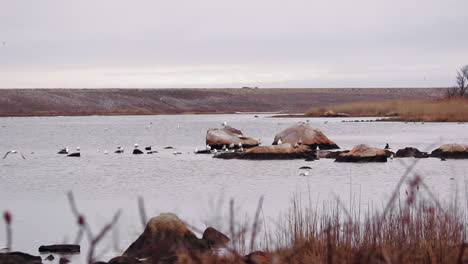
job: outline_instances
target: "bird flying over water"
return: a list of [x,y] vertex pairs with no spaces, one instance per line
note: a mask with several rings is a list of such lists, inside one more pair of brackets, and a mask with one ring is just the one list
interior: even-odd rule
[[22,153],[18,151],[14,150],[11,150],[7,152],[6,153],[3,158],[4,159],[10,154],[15,154],[19,153],[22,157],[24,159],[26,159]]

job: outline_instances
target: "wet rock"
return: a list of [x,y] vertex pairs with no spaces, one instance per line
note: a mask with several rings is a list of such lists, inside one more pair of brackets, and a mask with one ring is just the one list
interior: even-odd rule
[[158,153],[158,151],[148,151],[147,154],[154,154]]
[[222,149],[232,144],[233,144],[235,148],[249,148],[257,146],[261,143],[258,140],[244,136],[241,131],[230,126],[227,125],[220,129],[214,128],[216,129],[208,129],[206,137],[206,144],[210,146],[213,149]]
[[69,154],[68,153],[67,157],[80,157],[81,156],[80,152],[77,152]]
[[186,227],[184,223],[174,214],[166,213],[150,219],[143,233],[139,236],[137,240],[130,245],[128,249],[124,252],[123,256],[134,258],[149,258],[151,263],[157,263],[161,260],[175,257],[178,253],[190,251],[196,254],[204,252],[209,249],[208,243],[202,239],[198,239],[192,231]]
[[134,154],[138,154],[136,155],[140,154],[144,154],[144,152],[137,148],[135,148],[132,153]]
[[51,255],[49,255],[44,259],[50,261],[51,261],[55,259],[55,257],[54,256],[50,254]]
[[42,258],[39,256],[34,256],[26,253],[20,252],[11,252],[7,253],[0,253],[0,264],[38,264],[42,263]]
[[419,158],[425,158],[429,157],[429,154],[426,152],[422,152],[417,149],[418,148],[410,147],[405,147],[404,149],[400,149],[395,153],[395,157],[398,158],[412,157]]
[[174,149],[174,147],[170,146],[168,146],[163,149]]
[[432,151],[430,155],[431,157],[435,157],[443,159],[467,159],[468,157],[468,145],[456,144],[445,144],[436,149]]
[[217,248],[225,246],[230,240],[226,235],[220,232],[214,228],[212,227],[208,227],[204,232],[202,238],[203,239],[207,241],[209,246],[212,247]]
[[80,245],[70,244],[57,244],[55,245],[43,245],[39,247],[39,252],[44,253],[42,252],[61,253],[66,254],[75,253],[79,253],[80,251]]
[[148,150],[152,150],[152,147],[150,146],[146,147],[145,146],[145,150],[150,151]]
[[311,167],[307,166],[303,166],[298,169],[313,169]]
[[376,148],[363,144],[355,146],[350,152],[341,154],[334,160],[337,162],[387,162],[387,152],[383,149]]
[[269,146],[259,146],[246,150],[242,152],[225,152],[214,155],[214,158],[229,159],[240,159],[263,160],[290,159],[309,159],[313,160],[316,159],[316,151],[311,149],[307,146],[303,145],[295,147],[288,143],[285,144]]
[[276,135],[274,139],[273,144],[274,145],[281,143],[288,143],[292,145],[296,145],[296,144],[309,146],[310,148],[314,150],[318,147],[322,150],[335,149],[339,148],[337,144],[326,137],[323,132],[318,129],[314,128],[309,124],[305,122],[298,122],[298,123],[282,131]]
[[244,256],[244,258],[243,259],[246,264],[265,264],[269,263],[269,258],[267,254],[261,251],[256,251]]

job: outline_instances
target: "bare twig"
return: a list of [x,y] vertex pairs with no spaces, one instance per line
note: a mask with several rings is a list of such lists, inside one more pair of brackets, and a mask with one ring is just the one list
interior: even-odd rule
[[110,223],[109,223],[102,228],[98,235],[91,240],[90,244],[90,248],[88,254],[88,263],[90,264],[94,263],[93,256],[97,245],[100,241],[106,234],[116,223],[120,216],[121,212],[120,210],[115,213],[115,214]]
[[142,197],[138,197],[138,204],[140,217],[142,224],[143,228],[145,228],[148,220],[145,209],[144,203],[144,199]]
[[262,195],[261,198],[259,200],[258,206],[256,211],[254,220],[251,233],[251,240],[250,251],[253,252],[254,248],[257,231],[259,222],[259,218],[262,207],[263,202],[264,198]]

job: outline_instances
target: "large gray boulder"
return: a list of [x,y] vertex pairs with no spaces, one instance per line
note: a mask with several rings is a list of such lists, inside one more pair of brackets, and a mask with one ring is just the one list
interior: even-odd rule
[[306,145],[314,150],[318,147],[322,150],[335,149],[339,148],[337,144],[326,137],[321,130],[314,128],[309,124],[304,122],[299,122],[294,125],[278,133],[274,138],[273,145],[279,144],[281,139],[281,143],[288,143],[292,145],[298,144],[302,145]]

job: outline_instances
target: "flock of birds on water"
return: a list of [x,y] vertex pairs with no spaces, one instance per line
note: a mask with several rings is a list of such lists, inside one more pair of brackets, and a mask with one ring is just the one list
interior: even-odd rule
[[[206,145],[205,150],[200,150],[197,148],[195,148],[194,153],[197,154],[206,153],[210,153],[215,154],[219,152],[242,152],[243,148],[242,143],[236,144],[238,145],[231,144],[228,146],[224,145],[221,150],[218,151],[216,148],[212,148],[210,145]],[[81,151],[80,147],[76,147],[75,151],[71,152],[68,147],[63,147],[56,153],[59,154],[65,155],[68,157],[81,157]],[[9,150],[3,157],[3,159],[7,158],[11,154],[20,154],[23,159],[26,159],[24,155],[20,151],[14,150]],[[145,153],[139,148],[139,144],[135,143],[133,148],[132,154],[138,155],[143,154]],[[158,153],[158,151],[152,150],[152,146],[148,146],[144,148],[147,154],[151,154]],[[124,153],[124,147],[118,146],[114,153],[119,154]],[[175,156],[183,153],[174,149],[173,153]],[[109,150],[104,150],[103,153],[105,154],[109,154]],[[222,124],[223,126],[227,126],[227,122],[225,120]],[[172,149],[174,148],[169,146],[163,149]],[[100,152],[99,148],[96,152]],[[177,126],[180,127],[180,125]]]

